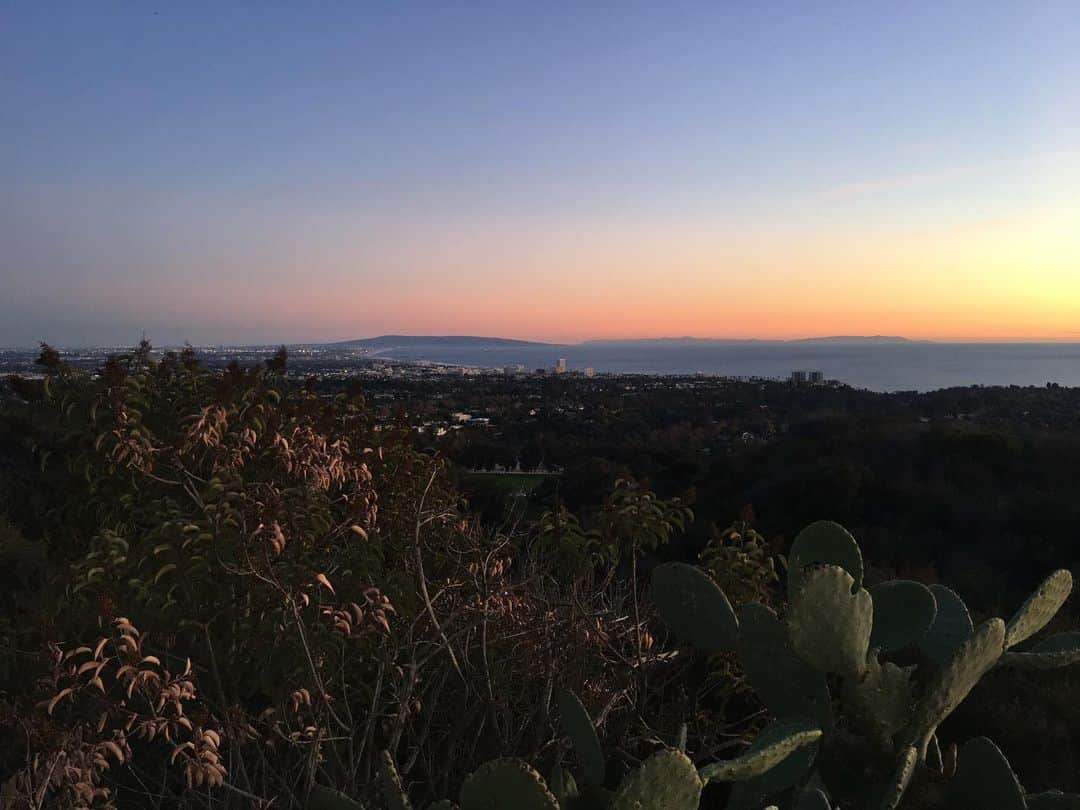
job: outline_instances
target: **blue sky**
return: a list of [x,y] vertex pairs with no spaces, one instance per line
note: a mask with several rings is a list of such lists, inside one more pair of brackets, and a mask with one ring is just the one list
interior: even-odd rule
[[[355,337],[383,332],[459,331],[560,339],[638,334],[768,335],[850,331],[870,311],[886,325],[929,336],[1001,337],[989,324],[1024,273],[1038,288],[1011,329],[1020,337],[1060,337],[1067,314],[1049,292],[1078,255],[1065,225],[1080,187],[1080,8],[1075,4],[565,4],[140,4],[0,4],[0,281],[0,344],[131,341],[145,328],[158,341],[265,341]],[[881,301],[915,279],[961,308],[973,284],[986,292],[986,329],[971,311],[905,311],[888,322]],[[814,289],[850,284],[842,306],[828,306],[819,324],[791,310]],[[948,243],[952,265],[905,248],[925,235],[926,244]],[[733,294],[755,300],[750,317],[725,310]],[[1000,222],[1012,241],[991,244],[980,226]],[[765,297],[780,283],[795,292],[771,308]],[[1038,236],[1042,252],[1025,266],[1024,246]],[[887,275],[887,284],[863,281],[858,266]],[[1065,303],[1080,305],[1080,281],[1065,290]],[[1015,262],[991,267],[987,255],[1015,255]],[[579,290],[592,305],[566,298]],[[957,318],[971,334],[950,330]]]

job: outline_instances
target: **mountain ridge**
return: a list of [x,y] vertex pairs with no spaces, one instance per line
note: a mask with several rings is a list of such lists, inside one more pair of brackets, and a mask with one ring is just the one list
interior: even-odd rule
[[531,341],[507,338],[463,335],[398,335],[394,334],[328,343],[322,345],[345,348],[369,348],[382,349],[433,346],[477,347],[484,346],[511,347],[540,347],[562,345],[536,341]]
[[860,344],[885,345],[928,343],[934,342],[927,340],[915,340],[900,336],[874,335],[865,336],[853,335],[842,335],[787,339],[749,338],[704,338],[687,336],[677,337],[592,339],[571,343],[563,343],[484,336],[462,335],[412,335],[388,334],[374,337],[331,342],[322,345],[346,348],[367,348],[382,349],[430,346],[479,347],[541,347],[627,345],[734,345],[757,344],[851,345]]

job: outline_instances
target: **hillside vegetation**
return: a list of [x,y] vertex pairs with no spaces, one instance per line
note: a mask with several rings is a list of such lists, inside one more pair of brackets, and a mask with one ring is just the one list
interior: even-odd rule
[[[665,462],[662,476],[606,476],[595,494],[547,498],[541,484],[526,512],[474,511],[455,484],[464,447],[419,444],[407,421],[382,421],[362,393],[288,381],[284,351],[259,368],[204,369],[191,351],[154,356],[146,343],[93,373],[69,369],[47,345],[41,352],[44,380],[11,379],[0,404],[0,788],[4,807],[357,807],[568,808],[951,807],[1074,807],[1080,800],[1048,789],[1080,790],[1073,662],[1080,660],[1080,637],[1068,620],[1072,573],[1043,556],[1012,549],[1040,573],[1029,599],[1013,599],[1011,586],[968,600],[941,584],[914,582],[917,569],[959,568],[962,558],[943,548],[953,528],[876,568],[843,526],[864,507],[830,472],[817,490],[770,479],[766,504],[785,523],[799,522],[791,544],[758,531],[752,511],[718,506],[709,493],[676,492],[677,466]],[[780,450],[764,444],[744,463],[748,472]],[[996,446],[973,442],[965,452],[995,458]],[[614,411],[595,422],[599,437],[622,417]],[[729,519],[703,531],[701,512]],[[837,432],[837,457],[857,451]],[[980,566],[1003,556],[989,548]],[[627,445],[644,440],[624,430]]]

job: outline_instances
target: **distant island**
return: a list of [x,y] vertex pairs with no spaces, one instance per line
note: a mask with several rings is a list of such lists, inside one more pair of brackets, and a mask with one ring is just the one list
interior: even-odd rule
[[795,339],[785,342],[807,344],[829,344],[834,345],[855,344],[888,345],[931,343],[935,341],[925,340],[915,340],[898,336],[887,336],[875,335],[873,336],[833,336]]
[[484,347],[535,347],[554,346],[558,344],[495,337],[467,336],[382,335],[377,337],[336,342],[326,345],[343,348],[366,348],[383,350],[397,348],[432,347],[432,346],[477,348]]
[[572,345],[589,346],[635,346],[639,347],[660,346],[664,347],[701,345],[792,344],[864,345],[886,345],[928,343],[932,341],[918,341],[898,336],[829,336],[792,339],[724,338],[672,337],[650,338],[602,339],[585,340],[575,344],[566,344],[495,337],[456,335],[383,335],[375,337],[343,341],[325,344],[332,347],[383,350],[425,347],[489,348],[556,347]]

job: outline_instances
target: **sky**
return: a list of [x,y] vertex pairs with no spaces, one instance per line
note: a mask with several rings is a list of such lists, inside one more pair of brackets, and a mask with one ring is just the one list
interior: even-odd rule
[[145,331],[157,345],[320,341],[398,333],[491,335],[548,340],[673,336],[786,338],[843,334],[885,334],[949,340],[1080,340],[1080,7],[1075,3],[438,3],[0,2],[0,345],[130,345]]

